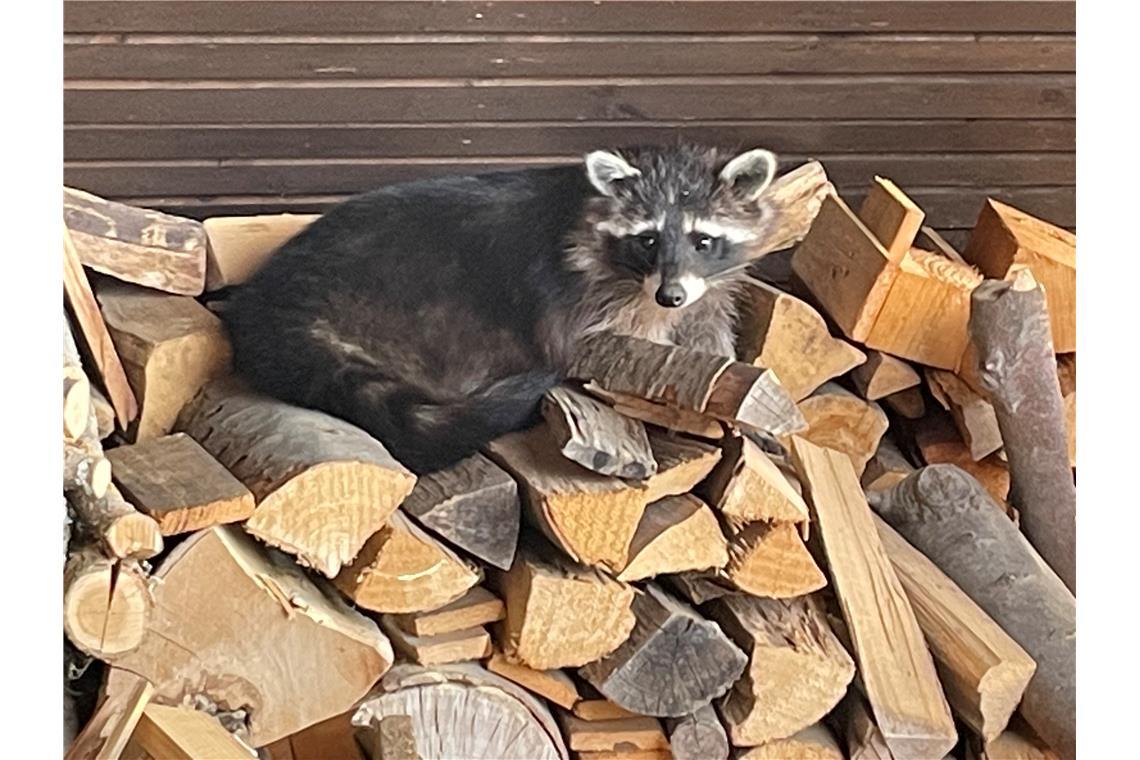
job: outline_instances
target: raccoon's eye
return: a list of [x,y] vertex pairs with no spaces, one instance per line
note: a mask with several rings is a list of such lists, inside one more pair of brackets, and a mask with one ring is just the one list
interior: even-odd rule
[[656,235],[650,234],[643,234],[637,236],[638,245],[645,251],[649,252],[655,250],[658,241]]
[[702,252],[707,252],[711,250],[713,246],[713,240],[710,236],[702,235],[696,238],[694,245],[697,251]]

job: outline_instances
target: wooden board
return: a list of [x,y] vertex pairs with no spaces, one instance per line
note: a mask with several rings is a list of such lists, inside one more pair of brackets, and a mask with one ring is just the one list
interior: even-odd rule
[[464,595],[452,602],[436,609],[417,613],[393,614],[388,616],[396,626],[408,633],[418,636],[432,636],[489,624],[502,619],[505,615],[505,607],[499,599],[481,586],[475,586],[468,590]]
[[380,625],[389,638],[395,651],[412,661],[425,666],[431,666],[484,658],[490,655],[492,651],[491,638],[485,629],[477,627],[428,636],[418,636],[402,630],[394,624],[388,616],[382,616]]
[[867,228],[886,250],[891,260],[898,260],[911,248],[924,220],[925,213],[890,180],[876,175],[871,188],[861,204],[858,216]]

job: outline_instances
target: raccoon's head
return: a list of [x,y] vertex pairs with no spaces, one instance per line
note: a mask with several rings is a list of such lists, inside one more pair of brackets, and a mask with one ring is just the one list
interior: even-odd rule
[[762,197],[776,172],[777,158],[768,150],[754,149],[729,158],[711,147],[679,146],[668,148],[643,148],[618,151],[594,151],[585,157],[588,180],[601,195],[588,204],[586,222],[592,229],[591,261],[583,263],[592,270],[606,269],[607,279],[633,281],[662,308],[672,309],[691,305],[711,288],[731,284],[750,258],[749,253],[765,237],[772,217]]

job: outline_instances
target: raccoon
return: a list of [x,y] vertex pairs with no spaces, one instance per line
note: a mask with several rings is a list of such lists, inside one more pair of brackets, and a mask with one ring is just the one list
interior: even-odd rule
[[607,331],[733,356],[734,295],[749,261],[770,232],[773,216],[763,197],[778,165],[771,151],[756,149],[731,157],[712,147],[682,145],[594,151],[579,165],[439,178],[398,184],[357,196],[337,205],[280,248],[254,277],[237,291],[223,315],[232,337],[237,370],[261,392],[342,417],[376,436],[409,470],[426,475],[477,451],[492,438],[533,423],[542,394],[565,376],[577,345],[590,334]]

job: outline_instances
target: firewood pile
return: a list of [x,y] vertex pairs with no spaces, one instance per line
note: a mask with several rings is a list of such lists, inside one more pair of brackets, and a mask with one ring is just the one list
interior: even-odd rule
[[69,758],[270,758],[274,760],[490,758],[609,760],[1075,758],[1074,595],[1075,235],[990,199],[961,255],[923,223],[925,214],[888,180],[877,177],[857,213],[835,194],[820,164],[810,162],[772,185],[780,235],[742,296],[737,358],[721,357],[620,336],[599,336],[582,348],[569,381],[546,395],[541,426],[505,436],[450,469],[417,479],[368,434],[338,419],[254,394],[231,375],[231,352],[216,310],[279,244],[312,219],[288,215],[195,221],[112,203],[77,190],[65,189],[64,486],[69,516],[64,627],[72,670],[103,668],[97,703],[78,716]]

